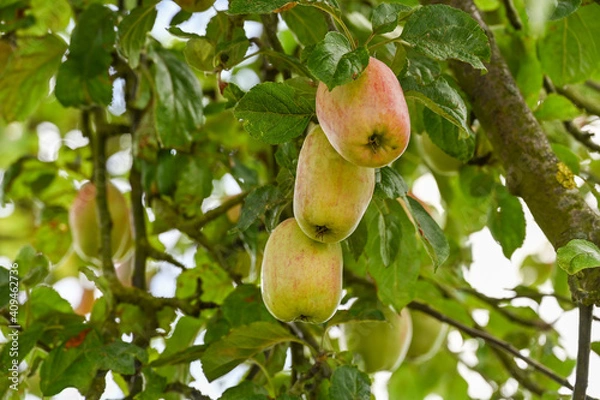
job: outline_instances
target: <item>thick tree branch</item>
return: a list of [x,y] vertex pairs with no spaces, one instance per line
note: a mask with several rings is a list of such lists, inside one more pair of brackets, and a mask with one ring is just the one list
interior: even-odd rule
[[[472,0],[457,0],[439,1],[425,0],[424,3],[445,3],[465,11],[475,19],[486,32],[489,37],[492,55],[490,61],[485,63],[488,73],[483,73],[464,63],[452,62],[451,66],[460,85],[470,99],[475,113],[490,140],[505,170],[507,188],[514,194],[523,198],[541,229],[555,248],[561,247],[574,238],[586,239],[600,246],[600,216],[588,206],[577,190],[565,187],[557,177],[559,163],[541,127],[526,104],[495,42],[494,38],[475,6]],[[600,304],[600,294],[597,289],[600,285],[600,274],[594,270],[586,270],[571,279],[573,295],[577,302],[594,303]]]
[[593,319],[593,305],[579,305],[579,328],[578,349],[575,386],[572,400],[585,400],[588,383],[590,350],[592,321]]

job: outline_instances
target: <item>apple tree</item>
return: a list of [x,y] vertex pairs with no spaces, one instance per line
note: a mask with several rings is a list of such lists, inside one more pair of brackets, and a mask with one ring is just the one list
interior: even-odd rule
[[[388,0],[1,0],[0,5],[0,260],[1,396],[10,399],[78,392],[86,398],[165,399],[371,399],[376,389],[394,399],[444,398],[583,399],[600,396],[588,389],[589,363],[600,355],[600,342],[593,342],[594,307],[600,305],[600,141],[594,136],[600,115],[600,2],[588,0]],[[334,259],[344,265],[339,283],[335,273],[318,278],[319,258],[309,259],[291,239],[280,239],[265,252],[266,243],[275,228],[298,212],[294,205],[302,200],[344,197],[338,206],[313,206],[332,219],[349,216],[356,202],[343,193],[365,194],[350,167],[319,167],[325,152],[313,149],[313,162],[300,157],[303,144],[334,96],[317,103],[319,84],[329,93],[363,79],[372,58],[380,61],[398,80],[410,119],[410,142],[399,158],[367,171],[373,180],[355,225],[337,245]],[[305,317],[283,323],[272,315],[261,293],[261,266],[268,266],[285,278],[308,275],[316,285],[273,292],[268,304],[284,313],[302,302],[321,309],[316,288],[341,287],[336,311],[315,322]],[[519,282],[499,296],[488,295],[470,279],[477,232],[490,232],[497,249],[521,271]],[[390,113],[372,116],[388,106],[382,87],[348,91],[347,100],[371,92],[361,104],[343,111],[368,125],[391,119]],[[578,313],[578,337],[566,337],[543,311],[549,301],[563,313]],[[538,226],[550,245],[545,253],[514,257],[524,243],[528,225]],[[296,178],[300,170],[312,171],[299,192]],[[567,340],[578,342],[576,356],[564,350]],[[486,395],[473,390],[474,381],[485,383]]]

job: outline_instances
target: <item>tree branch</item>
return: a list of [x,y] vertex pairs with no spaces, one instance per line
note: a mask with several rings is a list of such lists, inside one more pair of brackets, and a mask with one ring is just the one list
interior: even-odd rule
[[473,337],[483,339],[486,343],[510,354],[522,360],[538,371],[559,384],[572,390],[573,387],[568,380],[560,376],[544,365],[535,360],[521,354],[519,350],[514,347],[509,343],[501,340],[497,338],[485,331],[467,326],[431,308],[425,304],[414,301],[408,304],[409,309],[414,309],[420,311],[448,324]]
[[[592,140],[593,134],[584,132],[572,121],[563,121],[563,125],[568,132],[578,141],[593,151],[600,152],[600,145],[597,144]],[[559,93],[567,98],[578,107],[586,109],[573,95],[569,96],[568,93],[573,94],[565,89],[556,88],[548,77],[544,77],[544,86],[547,92],[552,93]],[[596,111],[600,112],[600,110]]]
[[135,247],[134,260],[134,264],[132,280],[132,285],[146,291],[146,262],[149,254],[148,250],[149,246],[147,238],[146,225],[145,221],[146,215],[143,203],[143,191],[141,181],[141,174],[134,162],[130,173],[131,197]]
[[518,15],[518,13],[512,1],[513,0],[503,0],[503,2],[508,20],[515,30],[521,30],[522,28],[522,23]]
[[600,106],[595,102],[590,100],[575,90],[570,86],[565,86],[563,87],[556,87],[556,91],[560,94],[567,98],[575,105],[580,108],[584,110],[589,114],[600,116]]
[[92,134],[92,130],[90,124],[90,113],[86,110],[82,112],[82,128],[84,136],[90,137],[92,145],[93,159],[93,180],[96,190],[96,204],[101,237],[100,246],[102,269],[104,275],[111,284],[120,285],[112,259],[111,238],[111,232],[113,223],[109,212],[106,185],[107,185],[106,158],[106,139],[105,132],[100,128],[104,119],[104,110],[97,107],[94,111],[94,120],[97,128],[95,134]]
[[588,384],[590,347],[593,310],[593,305],[579,305],[579,329],[578,348],[575,386],[572,400],[586,400],[586,392]]
[[[559,248],[574,238],[586,239],[600,246],[600,217],[586,202],[577,190],[564,187],[557,177],[559,161],[551,149],[547,138],[533,114],[526,104],[497,46],[492,34],[482,18],[472,0],[423,0],[424,3],[445,3],[465,11],[475,19],[488,35],[491,49],[491,60],[485,63],[488,72],[484,74],[469,65],[455,61],[451,62],[451,66],[460,85],[471,101],[474,111],[489,139],[505,170],[506,184],[511,193],[523,198],[541,229],[555,248]],[[577,302],[600,303],[600,294],[597,290],[600,285],[600,274],[594,274],[593,270],[587,270],[572,279],[573,295]]]

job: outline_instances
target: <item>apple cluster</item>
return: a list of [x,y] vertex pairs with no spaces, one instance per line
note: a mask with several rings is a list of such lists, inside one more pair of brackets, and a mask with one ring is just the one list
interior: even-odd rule
[[402,89],[393,71],[382,62],[371,56],[368,66],[355,80],[330,90],[323,82],[319,83],[316,98],[316,112],[319,124],[313,127],[305,139],[299,154],[293,201],[294,217],[284,221],[273,230],[266,244],[262,266],[262,292],[265,305],[274,317],[285,322],[297,321],[323,323],[333,316],[341,300],[343,260],[340,242],[350,236],[357,227],[371,200],[375,186],[375,169],[388,165],[400,157],[407,147],[410,136],[410,121],[407,106]]

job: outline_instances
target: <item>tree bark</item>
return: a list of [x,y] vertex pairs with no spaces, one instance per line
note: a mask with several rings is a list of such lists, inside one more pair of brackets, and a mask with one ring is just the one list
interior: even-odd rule
[[[525,102],[495,42],[493,35],[483,20],[472,0],[423,0],[425,4],[442,3],[461,9],[473,17],[485,31],[489,39],[491,48],[491,60],[485,63],[487,73],[475,69],[467,64],[455,61],[450,64],[458,82],[469,98],[476,116],[480,122],[505,170],[506,184],[511,193],[522,198],[529,208],[534,218],[555,249],[559,248],[573,239],[586,239],[600,246],[600,216],[584,200],[579,191],[568,187],[568,174],[565,176],[544,132]],[[571,278],[571,287],[575,300],[580,303],[600,305],[600,269],[584,270]]]

